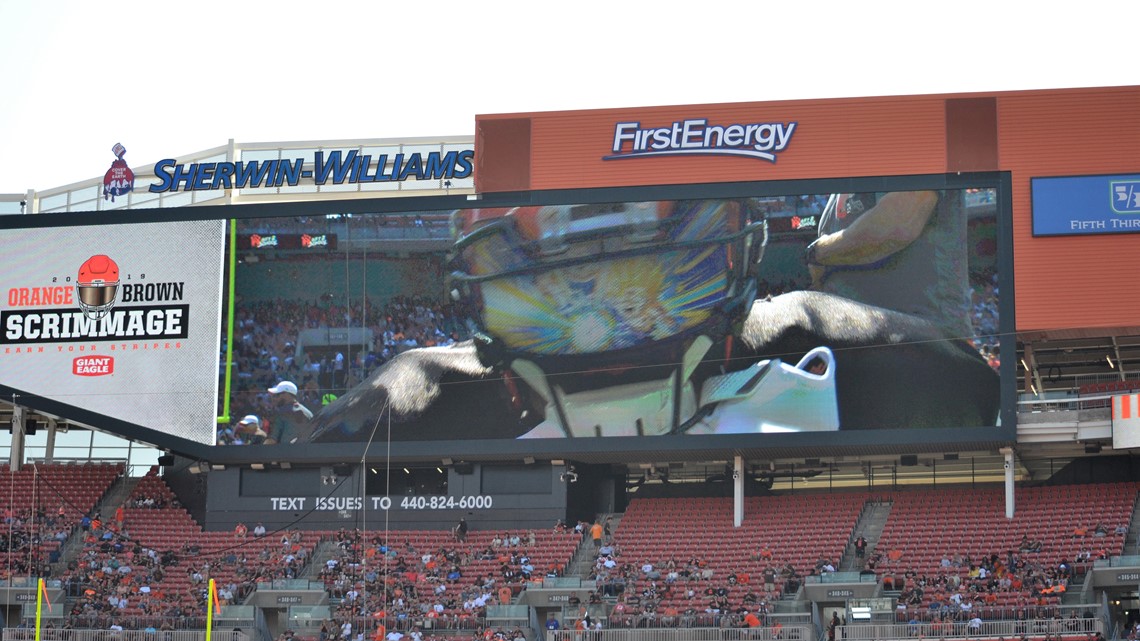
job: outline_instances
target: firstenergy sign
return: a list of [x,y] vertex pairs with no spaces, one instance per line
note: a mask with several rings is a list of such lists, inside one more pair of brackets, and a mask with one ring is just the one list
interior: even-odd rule
[[604,160],[667,156],[721,155],[746,157],[776,162],[777,154],[787,148],[797,127],[797,122],[767,122],[728,124],[711,124],[703,118],[675,121],[664,127],[643,127],[640,122],[620,122],[615,125],[611,154],[603,157]]

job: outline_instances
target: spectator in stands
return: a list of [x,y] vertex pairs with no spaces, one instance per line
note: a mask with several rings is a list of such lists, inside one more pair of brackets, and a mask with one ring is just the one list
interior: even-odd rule
[[599,549],[601,546],[604,530],[602,525],[596,520],[589,529],[590,535],[593,541],[595,549]]
[[250,414],[245,416],[239,420],[232,430],[232,440],[231,444],[238,445],[247,444],[252,445],[261,444],[269,442],[267,431],[263,427],[261,419],[258,416]]
[[1024,533],[1018,547],[1019,551],[1024,552],[1040,552],[1042,545],[1040,541],[1035,539],[1032,540]]
[[283,380],[266,390],[274,397],[273,409],[275,410],[274,416],[275,438],[281,443],[291,443],[308,436],[309,431],[307,427],[308,423],[313,417],[313,412],[300,402],[298,386],[291,381]]

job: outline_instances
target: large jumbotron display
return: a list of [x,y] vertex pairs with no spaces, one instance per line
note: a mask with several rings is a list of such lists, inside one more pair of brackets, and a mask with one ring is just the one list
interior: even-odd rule
[[924,432],[933,440],[952,440],[956,428],[988,428],[996,441],[1009,437],[1000,422],[998,255],[1001,244],[997,187],[983,186],[840,194],[818,193],[721,198],[579,202],[437,210],[432,212],[237,219],[234,271],[234,333],[228,422],[219,424],[219,445],[295,444],[304,446],[388,440],[451,443],[492,439],[511,451],[552,448],[552,438],[606,450],[617,440],[680,439],[696,448],[716,447],[720,436],[749,437],[752,443],[810,442],[833,445],[865,438],[873,430]]
[[1012,438],[1012,421],[1003,418],[999,337],[1013,320],[998,309],[1003,247],[1007,247],[1001,180],[923,179],[836,182],[845,191],[756,183],[625,190],[600,194],[591,190],[495,196],[469,206],[466,198],[341,201],[133,212],[95,226],[83,215],[35,217],[33,227],[3,231],[21,251],[7,253],[0,382],[5,399],[199,456],[216,443],[212,458],[248,457],[262,446],[275,446],[272,459],[340,456],[364,443],[387,441],[407,456],[538,453],[659,449],[695,451],[745,447],[828,447],[878,442],[921,444]]
[[0,383],[9,390],[3,399],[18,404],[31,403],[32,397],[45,398],[88,413],[153,429],[198,443],[212,443],[217,353],[221,295],[224,220],[208,220],[143,224],[84,225],[5,230],[4,297],[0,304]]

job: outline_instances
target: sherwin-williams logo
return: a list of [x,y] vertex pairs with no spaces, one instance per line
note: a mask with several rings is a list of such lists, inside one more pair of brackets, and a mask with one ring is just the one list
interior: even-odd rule
[[369,183],[400,182],[408,180],[441,180],[464,179],[472,175],[474,164],[474,150],[422,152],[372,155],[350,150],[315,151],[311,161],[304,158],[182,164],[173,159],[164,159],[155,164],[154,173],[159,182],[148,187],[150,194],[176,191],[259,188],[297,186],[303,180],[320,186],[330,182],[335,185]]
[[82,356],[73,359],[73,369],[72,374],[80,376],[100,376],[113,374],[114,370],[114,358],[110,356]]
[[611,155],[604,156],[603,160],[664,156],[707,155],[722,155],[748,157],[776,162],[776,155],[787,147],[797,126],[796,122],[781,123],[777,122],[719,125],[710,125],[706,119],[688,119],[681,121],[675,121],[668,127],[642,127],[640,122],[622,122],[615,125]]

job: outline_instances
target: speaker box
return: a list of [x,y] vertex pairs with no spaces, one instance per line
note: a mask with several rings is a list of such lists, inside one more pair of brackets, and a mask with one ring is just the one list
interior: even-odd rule
[[174,465],[175,461],[175,457],[172,455],[163,455],[158,458],[157,462],[159,466],[163,466],[165,467]]
[[464,475],[468,475],[473,474],[474,470],[474,463],[456,463],[453,467],[457,474]]
[[918,459],[917,455],[902,455],[900,458],[900,464],[903,466],[914,466],[918,465]]

